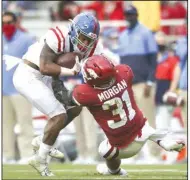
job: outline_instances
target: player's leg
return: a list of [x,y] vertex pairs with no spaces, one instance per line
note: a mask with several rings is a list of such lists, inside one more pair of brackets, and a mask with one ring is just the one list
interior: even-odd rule
[[[125,170],[122,169],[119,171],[120,167],[120,161],[118,160],[123,159],[130,158],[138,154],[145,144],[150,136],[151,135],[156,131],[148,125],[148,123],[147,121],[141,131],[141,137],[137,136],[134,141],[125,148],[120,148],[118,151],[118,148],[111,146],[108,140],[105,140],[100,144],[99,149],[99,153],[102,157],[106,159],[106,162],[107,166],[99,165],[97,167],[97,171],[102,174],[112,174],[110,173],[111,171],[115,172],[116,171],[120,172],[121,174],[122,175],[127,174]],[[115,162],[115,166],[114,164]]]
[[100,156],[104,158],[106,162],[106,166],[105,164],[98,164],[97,166],[97,170],[100,174],[107,175],[127,175],[127,172],[123,169],[120,167],[121,161],[121,159],[119,157],[119,149],[116,147],[111,146],[107,138],[106,140],[102,141],[100,145],[99,144],[99,149],[98,149]]
[[167,151],[175,151],[179,152],[185,147],[185,143],[184,140],[180,139],[173,139],[171,135],[170,134],[166,134],[163,138],[162,135],[162,133],[161,132],[157,132],[149,138],[151,140],[155,142],[161,147]]
[[167,151],[175,151],[180,152],[185,146],[185,144],[183,140],[179,139],[173,138],[172,134],[168,131],[160,129],[154,129],[147,124],[146,125],[146,129],[145,127],[146,131],[152,132],[151,133],[148,138],[150,140],[156,143],[161,147]]
[[[67,109],[68,122],[67,120],[68,123],[64,125],[64,127],[71,122],[74,118],[80,114],[82,108],[78,106],[74,106]],[[39,148],[41,143],[42,143],[43,135],[40,135],[38,136],[33,139],[31,145],[32,143],[34,154],[38,153]],[[64,158],[64,154],[61,152],[55,147],[53,148],[49,151],[49,155],[54,158],[62,159]]]
[[105,140],[100,144],[99,149],[99,153],[104,159],[105,157],[106,164],[100,164],[97,166],[97,170],[100,174],[107,175],[127,175],[127,171],[121,168],[120,169],[121,159],[124,159],[129,158],[139,153],[146,141],[146,139],[139,141],[133,141],[130,145],[125,148],[121,148],[120,151],[118,148],[111,146],[108,140]]
[[55,98],[52,90],[44,83],[44,79],[45,77],[40,74],[41,73],[37,71],[24,64],[20,64],[15,72],[14,76],[13,77],[13,82],[17,90],[25,97],[39,110],[50,118],[48,121],[46,126],[44,130],[44,133],[42,141],[43,141],[40,145],[39,154],[32,158],[30,162],[31,165],[43,176],[50,176],[54,175],[49,171],[47,164],[47,154],[48,156],[50,150],[55,142],[59,133],[64,126],[64,122],[66,121],[67,117],[66,111],[63,105]]

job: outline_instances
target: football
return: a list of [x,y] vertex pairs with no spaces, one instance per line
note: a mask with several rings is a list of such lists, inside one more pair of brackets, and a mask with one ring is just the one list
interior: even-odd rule
[[176,93],[172,92],[166,92],[163,97],[163,102],[166,104],[174,106],[183,106],[184,104],[184,100],[182,96],[180,96]]
[[81,54],[74,52],[69,52],[64,54],[59,55],[59,56],[56,62],[55,63],[63,67],[69,68],[73,68],[73,67],[75,63],[75,57],[78,56],[79,58],[79,62],[82,58]]

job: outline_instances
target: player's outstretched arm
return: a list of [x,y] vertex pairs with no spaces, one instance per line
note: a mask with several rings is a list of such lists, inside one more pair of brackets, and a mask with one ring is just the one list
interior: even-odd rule
[[53,78],[52,84],[52,88],[55,96],[57,100],[63,104],[64,105],[66,105],[67,115],[68,118],[65,119],[63,127],[64,129],[71,121],[72,123],[73,119],[79,115],[82,109],[82,106],[79,106],[73,101],[72,96],[72,91],[68,91],[65,87],[62,81],[57,78]]
[[78,106],[77,102],[76,104],[75,101],[73,100],[72,93],[74,91],[70,90],[70,92],[64,85],[63,81],[58,78],[60,77],[53,77],[52,80],[52,87],[54,94],[54,95],[58,101],[67,107],[70,106]]

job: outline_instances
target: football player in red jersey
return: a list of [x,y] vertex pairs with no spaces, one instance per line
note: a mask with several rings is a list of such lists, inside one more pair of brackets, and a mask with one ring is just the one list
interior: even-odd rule
[[110,60],[101,55],[94,55],[94,56],[87,58],[82,67],[82,72],[84,80],[87,83],[75,86],[71,93],[72,105],[86,106],[92,114],[99,125],[103,130],[107,137],[107,139],[102,142],[99,147],[99,153],[106,161],[107,166],[101,164],[97,166],[97,171],[102,174],[109,175],[107,174],[128,175],[125,170],[120,168],[121,160],[123,158],[128,158],[137,154],[141,149],[147,140],[152,140],[167,151],[181,151],[185,145],[181,140],[176,141],[171,138],[166,131],[157,130],[150,127],[146,119],[141,111],[137,106],[134,97],[132,86],[133,73],[130,67],[126,65],[120,65],[114,66]]

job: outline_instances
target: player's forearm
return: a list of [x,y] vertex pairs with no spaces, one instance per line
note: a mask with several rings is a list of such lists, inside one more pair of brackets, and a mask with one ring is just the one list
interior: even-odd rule
[[41,63],[40,67],[40,71],[43,75],[52,76],[70,76],[74,75],[74,71],[71,69],[62,67],[54,63]]
[[57,54],[45,43],[43,48],[42,49],[40,56],[40,71],[43,75],[52,76],[67,76],[74,75],[74,73],[73,69],[71,69],[65,68],[60,66],[55,63],[59,55]]
[[[61,71],[61,67],[53,63],[49,64],[45,63],[41,62],[43,63],[40,63],[40,70],[41,74],[49,76],[59,76]],[[43,61],[42,59],[41,61]]]

